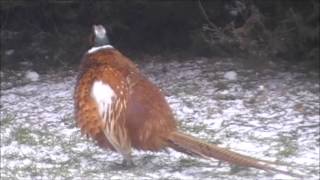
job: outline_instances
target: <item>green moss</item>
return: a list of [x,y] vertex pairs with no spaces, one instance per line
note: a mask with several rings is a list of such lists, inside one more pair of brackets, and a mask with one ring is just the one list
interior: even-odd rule
[[194,165],[199,163],[200,162],[196,160],[191,158],[182,158],[181,160],[180,158],[180,163],[178,164],[180,164],[184,167],[193,167]]
[[66,115],[62,117],[61,118],[61,122],[65,124],[70,128],[76,127],[75,126],[75,120],[73,115],[68,115],[70,114]]
[[236,174],[242,171],[250,169],[247,167],[241,166],[230,164],[230,169],[231,167],[230,172],[230,174]]
[[298,150],[298,146],[295,138],[294,140],[293,137],[283,136],[285,135],[280,135],[278,140],[280,145],[282,147],[278,153],[278,155],[284,157],[288,157],[292,156],[296,154]]
[[2,116],[0,116],[0,120],[1,128],[5,128],[6,127],[14,122],[15,116],[12,114],[6,114]]
[[36,145],[37,143],[36,139],[32,135],[32,131],[30,129],[26,128],[20,128],[19,130],[18,128],[14,134],[14,138],[18,143],[23,144]]

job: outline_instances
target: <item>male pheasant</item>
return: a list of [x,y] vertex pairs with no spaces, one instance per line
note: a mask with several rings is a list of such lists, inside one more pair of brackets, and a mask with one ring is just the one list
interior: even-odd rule
[[80,128],[82,133],[94,139],[100,147],[120,153],[124,159],[123,163],[127,165],[132,165],[131,152],[132,149],[151,151],[158,151],[167,148],[172,148],[176,150],[190,155],[208,158],[214,158],[232,163],[238,165],[252,167],[268,171],[274,171],[292,175],[293,174],[276,168],[271,166],[272,162],[261,160],[240,154],[205,142],[182,132],[178,130],[174,116],[164,96],[159,88],[150,81],[139,71],[134,63],[110,45],[105,28],[101,25],[93,25],[93,47],[85,53],[80,68],[80,72],[77,80],[74,97],[75,103],[75,112],[76,124]]

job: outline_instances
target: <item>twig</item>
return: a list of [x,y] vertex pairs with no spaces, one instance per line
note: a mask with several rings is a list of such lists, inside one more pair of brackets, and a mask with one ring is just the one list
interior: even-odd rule
[[209,25],[213,27],[214,29],[218,29],[218,28],[215,24],[211,22],[203,6],[201,2],[201,0],[198,0],[199,7],[202,13],[206,19]]

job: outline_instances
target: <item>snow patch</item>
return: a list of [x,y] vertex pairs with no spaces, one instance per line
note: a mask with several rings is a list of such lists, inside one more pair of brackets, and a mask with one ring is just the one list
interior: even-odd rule
[[185,105],[182,109],[183,112],[186,113],[193,113],[194,112],[193,109],[190,108],[186,106]]
[[27,71],[25,74],[25,78],[29,80],[34,82],[39,80],[39,74],[37,72],[33,71]]
[[225,73],[224,76],[225,79],[231,81],[236,81],[237,79],[237,73],[234,71],[229,71]]
[[[194,136],[210,142],[220,142],[219,146],[229,148],[238,152],[269,160],[279,160],[293,164],[292,171],[309,175],[308,179],[319,179],[319,128],[319,88],[317,75],[311,78],[294,72],[283,75],[276,69],[270,69],[257,75],[245,69],[237,68],[235,64],[229,60],[220,60],[207,62],[203,60],[193,59],[188,62],[174,61],[154,61],[152,65],[146,61],[142,65],[147,77],[153,77],[154,82],[166,92],[168,102],[177,120],[181,130]],[[61,77],[62,72],[53,74],[44,74],[38,83],[32,83],[1,90],[1,165],[3,169],[1,176],[7,179],[17,178],[40,179],[44,177],[62,179],[70,178],[81,179],[145,179],[235,179],[289,179],[285,176],[278,174],[274,176],[261,170],[247,169],[232,175],[229,164],[225,163],[217,167],[217,161],[202,160],[171,150],[154,153],[134,150],[133,155],[134,162],[140,167],[127,170],[119,169],[113,164],[121,162],[121,155],[97,147],[93,141],[81,136],[79,128],[76,128],[72,114],[73,110],[73,103],[72,96],[75,83],[75,72],[66,77]],[[223,78],[226,69],[237,69],[237,78],[242,84],[226,84]],[[293,150],[288,156],[281,156],[282,151]],[[302,104],[303,109],[298,111],[294,109],[296,104]],[[280,141],[281,137],[285,137],[284,142]],[[26,128],[27,132],[18,132]],[[183,107],[190,108],[183,111]]]

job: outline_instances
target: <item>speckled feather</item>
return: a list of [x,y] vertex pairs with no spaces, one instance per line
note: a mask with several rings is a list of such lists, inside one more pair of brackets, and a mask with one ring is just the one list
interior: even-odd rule
[[[131,160],[130,153],[132,148],[142,150],[157,151],[169,147],[181,152],[191,155],[207,158],[214,158],[243,166],[254,167],[262,170],[279,172],[293,176],[298,176],[298,175],[275,168],[270,165],[274,163],[244,155],[205,142],[177,130],[176,123],[172,112],[164,96],[158,88],[141,73],[133,62],[111,46],[106,46],[101,48],[97,48],[93,51],[89,50],[84,56],[82,61],[75,91],[75,114],[77,125],[81,130],[82,133],[96,140],[99,146],[103,148],[114,150],[122,154],[125,160]],[[115,98],[105,111],[111,114],[106,116],[101,114],[101,108],[91,95],[92,86],[96,81],[101,81],[103,86],[110,87],[115,94]],[[103,28],[101,25],[97,28]]]
[[[121,121],[121,126],[125,126],[126,133],[130,136],[130,141],[127,142],[137,149],[157,151],[167,146],[165,138],[168,133],[176,129],[176,125],[171,111],[160,90],[143,76],[136,67],[136,65],[131,62],[117,50],[113,49],[104,49],[92,54],[86,54],[82,62],[75,92],[75,110],[77,126],[81,128],[81,132],[96,140],[101,147],[106,148],[114,149],[110,144],[103,136],[102,130],[108,128],[101,119],[98,112],[98,107],[90,95],[93,83],[97,80],[101,80],[112,87],[119,98],[120,96],[125,107],[119,113],[117,121]],[[111,109],[118,112],[118,108],[115,107]]]

